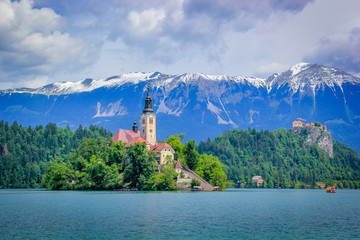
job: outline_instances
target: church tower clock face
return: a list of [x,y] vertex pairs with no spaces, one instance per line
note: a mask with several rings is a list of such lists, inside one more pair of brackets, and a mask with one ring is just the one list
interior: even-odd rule
[[145,99],[145,106],[142,114],[141,115],[141,129],[140,136],[149,142],[150,144],[155,145],[156,143],[156,116],[152,108],[152,100],[150,94],[150,88],[148,85],[147,90],[147,95]]

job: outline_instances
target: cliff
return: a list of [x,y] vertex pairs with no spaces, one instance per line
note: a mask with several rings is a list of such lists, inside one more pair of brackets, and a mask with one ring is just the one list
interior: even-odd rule
[[327,153],[328,153],[331,158],[335,157],[334,156],[333,149],[333,143],[334,141],[330,133],[326,131],[321,127],[312,126],[308,126],[306,127],[292,127],[291,131],[299,135],[299,136],[303,134],[307,134],[306,141],[305,139],[304,144],[308,143],[309,144],[316,144]]

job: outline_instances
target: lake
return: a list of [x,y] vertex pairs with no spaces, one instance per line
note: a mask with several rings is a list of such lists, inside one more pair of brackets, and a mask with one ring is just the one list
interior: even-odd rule
[[360,190],[337,190],[337,194],[329,194],[322,190],[231,189],[223,192],[140,192],[96,191],[51,191],[30,189],[32,190],[0,190],[0,239],[183,239],[320,239],[360,239]]

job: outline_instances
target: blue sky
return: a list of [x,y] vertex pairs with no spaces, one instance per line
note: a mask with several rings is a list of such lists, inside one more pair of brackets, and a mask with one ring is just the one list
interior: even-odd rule
[[37,87],[57,81],[77,81],[87,78],[97,79],[130,72],[149,72],[158,71],[170,74],[190,72],[265,77],[284,70],[299,62],[320,63],[342,69],[360,77],[360,0],[314,0],[267,0],[112,0],[103,1],[87,0],[24,0],[18,1],[0,0],[0,89],[19,87]]

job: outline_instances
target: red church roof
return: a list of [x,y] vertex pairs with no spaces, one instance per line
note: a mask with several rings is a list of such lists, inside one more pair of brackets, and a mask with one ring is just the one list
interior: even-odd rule
[[141,137],[136,137],[132,139],[124,146],[127,148],[134,144],[138,143],[142,143],[146,142],[145,143],[150,145],[151,147],[151,144],[147,141]]
[[136,134],[134,131],[130,130],[119,129],[112,137],[113,142],[117,142],[120,141],[127,143],[128,143],[133,139],[141,136],[139,130]]
[[152,150],[155,152],[161,152],[165,147],[170,148],[172,148],[169,144],[165,143],[158,143],[154,149]]

